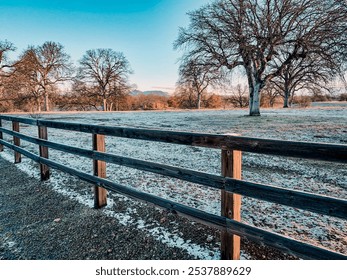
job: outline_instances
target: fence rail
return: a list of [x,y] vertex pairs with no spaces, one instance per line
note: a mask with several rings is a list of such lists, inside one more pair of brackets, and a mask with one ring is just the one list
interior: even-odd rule
[[[15,162],[19,164],[21,154],[39,163],[41,168],[41,179],[46,181],[49,177],[49,167],[54,168],[72,175],[96,185],[95,192],[95,206],[100,207],[106,204],[106,190],[113,191],[172,210],[218,228],[222,229],[222,241],[221,250],[223,259],[239,259],[239,237],[245,237],[255,242],[268,245],[302,258],[323,259],[347,259],[345,255],[299,241],[240,222],[240,207],[241,195],[314,212],[347,220],[347,200],[319,195],[241,180],[241,151],[338,162],[347,164],[347,145],[342,145],[286,141],[250,138],[238,136],[166,131],[70,123],[42,120],[0,115],[0,152],[5,147],[12,149],[15,153]],[[118,184],[106,179],[106,162],[176,178],[194,183],[221,190],[222,212],[220,216],[208,213],[165,199]],[[105,153],[105,135],[151,141],[157,141],[177,144],[190,145],[221,149],[222,169],[222,176],[151,162]],[[48,141],[47,127],[89,133],[93,135],[93,150],[79,148]],[[48,159],[48,148],[92,159],[94,163],[94,175],[87,174]],[[19,123],[37,126],[39,138],[33,137],[19,133]],[[20,147],[20,140],[26,141],[39,146],[40,156],[36,155]],[[3,140],[3,134],[12,135],[14,140],[13,144]],[[12,130],[2,127],[2,120],[12,122]]]

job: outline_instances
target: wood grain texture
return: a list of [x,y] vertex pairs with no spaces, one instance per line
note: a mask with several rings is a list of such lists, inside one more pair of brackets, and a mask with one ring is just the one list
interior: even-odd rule
[[[241,179],[242,167],[242,156],[241,151],[231,150],[221,150],[221,172],[223,177],[230,177],[236,179]],[[222,189],[221,194],[221,216],[241,222],[241,195],[228,192]],[[221,259],[226,260],[240,260],[240,237],[231,233],[231,232],[226,229],[221,231]]]
[[[14,154],[14,163],[16,164],[21,162],[21,154],[19,152],[15,151]],[[19,122],[13,121],[12,122],[12,130],[16,132],[19,132],[20,130],[20,126]],[[13,140],[14,145],[19,146],[20,146],[20,138],[15,136],[14,135]]]
[[[3,138],[3,133],[4,132],[0,131],[0,140],[4,139]],[[1,143],[0,146],[0,152],[2,152],[4,147]],[[0,119],[0,128],[2,128],[2,119]]]
[[[101,187],[95,185],[94,190],[94,207],[97,209],[101,208],[107,205],[107,190]],[[104,161],[94,159],[93,162],[93,168],[94,176],[97,176],[101,178],[106,178],[106,162]],[[100,152],[104,152],[106,151],[105,146],[105,136],[103,135],[93,134],[92,136],[92,140],[93,150],[96,151]]]
[[[48,166],[44,164],[40,164],[40,173],[41,181],[45,181],[49,179],[50,177],[50,171]],[[41,126],[39,126],[38,129],[38,134],[39,138],[44,140],[48,140],[48,132],[47,127]],[[48,148],[49,147],[40,145],[39,147],[39,151],[40,157],[49,158]]]

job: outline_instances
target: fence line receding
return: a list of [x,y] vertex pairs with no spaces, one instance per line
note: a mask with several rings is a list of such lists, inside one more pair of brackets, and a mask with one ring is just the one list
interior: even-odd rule
[[[346,255],[319,247],[246,224],[241,222],[241,196],[245,196],[347,220],[347,200],[262,184],[241,180],[242,158],[242,151],[262,154],[319,160],[343,163],[347,163],[347,145],[301,142],[264,139],[227,135],[182,132],[106,126],[62,122],[0,115],[0,152],[4,146],[14,150],[14,163],[20,163],[22,155],[40,163],[41,180],[49,180],[49,168],[53,168],[77,177],[88,182],[95,184],[94,199],[95,208],[99,208],[107,204],[107,191],[114,191],[176,212],[217,228],[221,229],[221,259],[240,259],[240,238],[246,238],[260,244],[264,244],[305,259],[347,259]],[[106,179],[106,162],[171,177],[213,188],[221,191],[221,216],[209,213],[147,193],[121,185]],[[221,150],[221,175],[215,175],[188,169],[106,153],[105,136],[112,136],[185,145],[197,146]],[[91,134],[93,146],[90,150],[57,143],[48,140],[48,128],[67,130],[87,133]],[[49,159],[49,148],[67,153],[93,159],[93,175],[76,170]],[[38,127],[38,137],[33,137],[20,133],[20,123]],[[20,147],[20,140],[26,141],[38,145],[39,149],[39,156]],[[3,134],[7,134],[13,137],[13,144],[3,140]],[[12,129],[7,129],[2,126],[3,121],[12,122]]]

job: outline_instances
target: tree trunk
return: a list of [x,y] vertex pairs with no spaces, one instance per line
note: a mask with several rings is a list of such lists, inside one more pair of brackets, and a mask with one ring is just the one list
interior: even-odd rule
[[201,93],[198,93],[197,106],[198,111],[201,107]]
[[250,86],[250,91],[249,110],[249,115],[252,116],[260,116],[260,94],[261,84],[260,82],[256,82],[254,85]]
[[47,113],[50,109],[49,106],[49,98],[48,93],[45,93],[44,96],[44,109]]
[[37,111],[39,113],[41,113],[41,104],[40,97],[38,97],[37,99],[36,97]]
[[288,108],[289,106],[289,101],[290,93],[288,89],[286,87],[284,94],[284,104],[283,108]]
[[288,108],[289,107],[288,102],[289,104],[288,99],[288,97],[285,92],[284,100],[284,104],[283,108]]
[[103,111],[107,111],[107,101],[104,97],[103,102],[103,109],[102,107]]
[[293,90],[293,93],[289,96],[291,97],[287,99],[289,99],[289,105],[291,108],[294,100],[294,96],[295,92]]

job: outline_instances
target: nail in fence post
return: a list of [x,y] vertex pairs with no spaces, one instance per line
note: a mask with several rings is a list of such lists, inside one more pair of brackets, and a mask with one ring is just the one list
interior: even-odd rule
[[[40,169],[41,181],[45,181],[49,179],[50,177],[50,173],[49,168],[48,166],[44,164],[40,164]],[[43,126],[38,126],[38,135],[40,139],[47,140],[48,138],[48,134],[47,127]],[[48,160],[49,156],[48,151],[48,147],[43,146],[39,146],[39,151],[40,157],[47,158]]]
[[[222,176],[238,179],[241,179],[242,159],[242,155],[241,151],[235,150],[224,150],[223,148],[221,156],[221,166]],[[221,190],[221,215],[237,221],[241,221],[241,195],[225,192],[227,191]],[[221,234],[221,259],[226,260],[240,260],[240,237],[229,232],[225,229]]]
[[[20,130],[19,122],[12,121],[12,130],[16,132],[19,132]],[[14,154],[14,159],[15,157],[14,163],[20,163],[21,161],[21,155],[20,153],[15,151]],[[14,136],[13,138],[13,142],[15,146],[20,146],[20,138]]]
[[[94,189],[94,207],[97,209],[101,208],[107,205],[107,190],[103,188],[95,186]],[[98,160],[93,160],[93,166],[94,176],[97,176],[102,178],[106,178],[106,162]],[[93,150],[101,152],[105,152],[105,135],[93,134]]]
[[[3,134],[1,130],[0,133],[0,139],[3,140]],[[3,146],[4,145],[0,144],[0,152],[4,151],[3,150]],[[0,119],[0,127],[2,127],[2,119]]]

